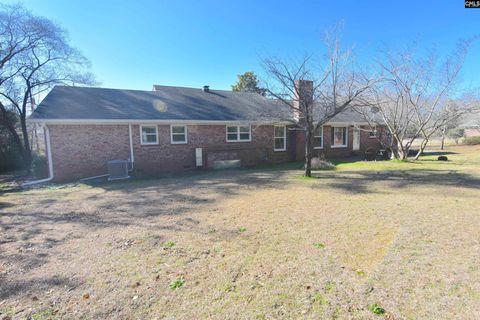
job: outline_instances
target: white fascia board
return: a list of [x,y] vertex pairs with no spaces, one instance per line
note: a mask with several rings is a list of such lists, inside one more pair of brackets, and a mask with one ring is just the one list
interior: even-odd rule
[[286,125],[291,124],[290,122],[280,121],[277,122],[273,121],[249,121],[245,120],[231,121],[209,120],[159,120],[145,119],[141,120],[135,119],[26,119],[30,123],[36,123],[56,125],[107,125],[130,124],[156,124],[160,125],[163,124],[168,125],[173,124],[196,125],[239,125],[243,124],[254,125]]
[[[85,125],[92,124],[101,125],[136,124],[163,124],[167,125],[172,124],[203,125],[239,125],[243,124],[256,125],[295,125],[295,123],[287,121],[257,121],[237,120],[233,121],[215,120],[163,120],[141,119],[27,119],[27,123],[32,123],[60,125],[64,124],[67,125]],[[368,125],[367,122],[328,122],[323,125],[332,126],[366,125]]]
[[329,126],[342,127],[346,127],[352,125],[359,125],[363,126],[370,125],[366,122],[328,122],[323,125],[325,126]]

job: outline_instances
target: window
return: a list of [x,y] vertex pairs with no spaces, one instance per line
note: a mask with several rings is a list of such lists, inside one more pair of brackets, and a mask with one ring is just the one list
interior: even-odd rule
[[335,148],[336,147],[347,147],[347,127],[332,127],[331,130],[331,147]]
[[323,148],[323,126],[321,126],[315,129],[313,136],[313,145],[314,149],[319,149]]
[[141,144],[143,145],[147,145],[158,144],[158,137],[157,126],[155,125],[141,125],[140,128]]
[[377,127],[375,126],[373,126],[371,130],[369,132],[369,137],[372,138],[376,138],[377,136]]
[[172,125],[170,126],[171,138],[171,143],[174,144],[186,144],[187,142],[187,127],[184,125]]
[[227,126],[226,129],[226,134],[227,142],[247,142],[251,141],[251,127],[249,126]]
[[286,149],[286,127],[284,126],[274,126],[274,151],[285,151]]

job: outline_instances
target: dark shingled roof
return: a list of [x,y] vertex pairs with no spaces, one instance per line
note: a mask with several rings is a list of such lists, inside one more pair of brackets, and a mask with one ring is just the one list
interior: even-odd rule
[[[73,120],[93,119],[98,120],[187,120],[210,121],[261,121],[272,122],[285,120],[291,114],[291,110],[277,101],[266,98],[256,93],[213,90],[206,92],[201,89],[180,87],[160,86],[154,86],[155,91],[126,90],[89,87],[77,87],[55,86],[39,105],[29,119],[42,120],[60,120],[64,119]],[[351,111],[347,111],[337,116],[329,122],[362,122],[361,114]]]

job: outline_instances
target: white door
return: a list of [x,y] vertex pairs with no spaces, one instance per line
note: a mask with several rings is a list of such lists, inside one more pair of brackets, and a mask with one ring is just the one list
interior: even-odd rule
[[356,128],[354,128],[353,133],[353,150],[356,151],[360,150],[360,129]]

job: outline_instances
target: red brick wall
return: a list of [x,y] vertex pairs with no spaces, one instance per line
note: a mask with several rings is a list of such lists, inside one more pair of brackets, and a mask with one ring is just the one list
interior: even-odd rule
[[[134,153],[134,161],[135,172],[144,175],[168,172],[195,169],[195,148],[202,148],[204,166],[210,168],[215,160],[240,159],[243,166],[253,166],[261,163],[284,162],[289,160],[288,152],[290,142],[287,129],[287,151],[277,152],[273,150],[273,126],[252,126],[252,142],[226,142],[225,125],[210,126],[200,125],[191,125],[187,126],[188,136],[188,144],[170,144],[170,125],[158,125],[158,145],[141,145],[139,125],[132,125],[132,137]],[[50,130],[54,175],[56,181],[72,180],[107,173],[107,161],[115,159],[130,159],[128,125],[49,125]]]
[[[314,150],[315,156],[323,155],[327,158],[331,159],[336,158],[346,157],[354,155],[363,155],[366,149],[371,148],[380,149],[381,145],[377,138],[370,138],[368,129],[364,126],[361,127],[360,134],[360,150],[356,151],[353,151],[353,126],[348,126],[348,147],[332,148],[331,145],[331,126],[323,126],[323,148]],[[297,141],[296,149],[297,159],[298,160],[304,159],[305,147],[304,132],[298,130],[296,142]]]
[[[193,169],[196,167],[195,158],[195,148],[203,148],[203,166],[211,169],[215,160],[241,159],[242,166],[253,166],[263,163],[277,163],[303,159],[304,155],[303,131],[287,129],[287,150],[279,152],[273,151],[273,126],[252,126],[252,142],[226,142],[225,125],[191,125],[187,126],[188,136],[188,144],[170,144],[170,125],[158,125],[158,145],[141,145],[139,125],[132,125],[132,135],[134,155],[134,165],[136,173],[145,175]],[[55,181],[72,180],[107,173],[107,161],[117,159],[130,159],[128,125],[49,125],[50,133]],[[348,148],[330,148],[330,126],[324,126],[324,149],[315,150],[316,155],[324,153],[327,158],[344,157],[352,154],[353,127],[349,127],[348,136]],[[379,147],[378,141],[368,137],[368,131],[361,131],[361,150],[357,153],[361,154],[369,147]]]
[[[158,145],[140,145],[140,130],[138,125],[133,125],[132,129],[134,146],[135,168],[140,173],[159,173],[191,169],[195,169],[195,148],[202,148],[203,154],[203,163],[206,168],[212,168],[214,160],[225,160],[240,159],[243,166],[253,166],[263,162],[267,163],[276,162],[285,162],[289,160],[287,151],[274,152],[273,147],[273,126],[252,126],[251,142],[226,142],[226,125],[191,125],[187,126],[188,136],[188,144],[170,144],[170,125],[158,125]],[[287,150],[289,149],[289,140],[287,136]]]
[[54,177],[56,181],[73,180],[81,178],[103,174],[107,172],[106,161],[114,159],[127,159],[129,155],[128,132],[128,125],[97,125],[93,126],[75,125],[49,125],[50,137],[52,152],[52,159],[54,171]]

